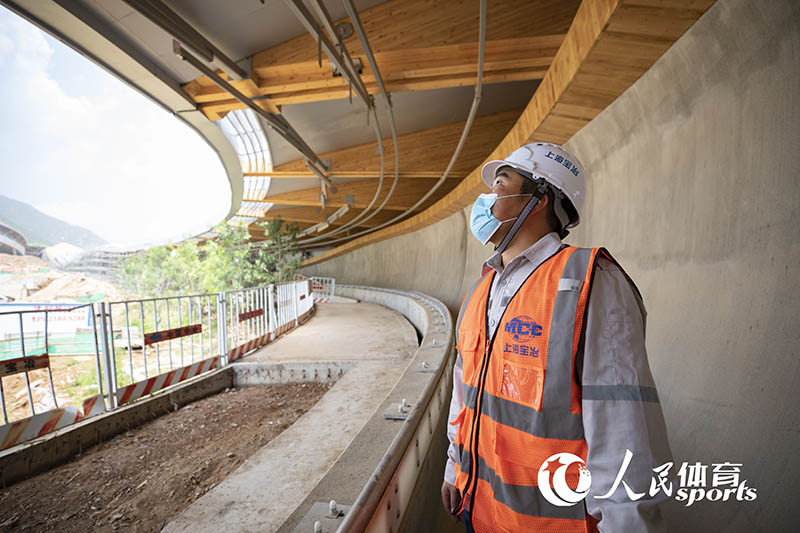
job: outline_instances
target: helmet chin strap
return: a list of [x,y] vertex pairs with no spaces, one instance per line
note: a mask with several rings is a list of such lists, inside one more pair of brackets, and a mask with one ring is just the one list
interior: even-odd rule
[[507,247],[523,224],[527,217],[546,193],[547,187],[545,183],[539,183],[536,191],[526,204],[514,223],[505,236],[499,245],[495,248],[495,252],[502,253]]

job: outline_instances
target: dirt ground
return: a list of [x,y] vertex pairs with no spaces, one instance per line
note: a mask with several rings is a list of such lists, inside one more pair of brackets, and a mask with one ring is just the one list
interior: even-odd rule
[[84,451],[69,462],[49,471],[0,490],[0,531],[48,531],[71,532],[102,531],[159,531],[168,521],[217,484],[251,455],[291,425],[318,401],[331,385],[310,383],[231,389],[193,403]]

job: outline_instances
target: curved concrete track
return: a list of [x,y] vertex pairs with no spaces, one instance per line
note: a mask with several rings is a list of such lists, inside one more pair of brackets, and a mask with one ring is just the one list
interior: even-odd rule
[[[418,345],[416,331],[402,315],[385,307],[368,303],[317,303],[317,313],[309,322],[243,359],[239,366],[260,366],[273,363],[327,361],[352,365],[323,398],[297,422],[249,459],[222,483],[199,499],[166,526],[165,531],[226,531],[230,532],[275,531],[292,513],[296,507],[315,486],[381,404],[405,370]],[[381,454],[385,448],[378,438],[376,442]],[[352,479],[341,479],[342,484],[354,483]],[[351,489],[358,494],[361,484]]]
[[[800,335],[800,251],[797,228],[800,203],[800,6],[796,1],[752,2],[744,0],[719,0],[646,74],[567,144],[582,159],[591,176],[585,221],[567,243],[608,247],[638,283],[649,311],[647,345],[651,365],[660,393],[676,463],[741,463],[741,475],[759,496],[752,502],[713,502],[671,507],[667,514],[673,528],[691,532],[714,531],[738,532],[796,530],[800,509],[794,502],[800,470],[796,439],[800,426],[800,361],[795,354]],[[336,277],[339,282],[421,291],[444,301],[454,314],[490,250],[480,247],[469,233],[466,209],[421,231],[384,241],[305,269],[305,273]],[[439,487],[430,487],[433,498]]]

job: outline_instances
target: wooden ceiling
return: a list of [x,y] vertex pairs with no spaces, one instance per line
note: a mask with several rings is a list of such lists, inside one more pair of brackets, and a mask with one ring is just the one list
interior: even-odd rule
[[[478,32],[478,4],[473,0],[391,0],[359,13],[388,92],[410,91],[474,85],[477,72]],[[493,0],[487,4],[484,83],[522,80],[541,79],[549,67],[569,27],[579,2],[575,0]],[[254,55],[251,64],[251,78],[233,83],[244,95],[263,98],[257,101],[267,110],[276,111],[281,105],[347,98],[349,87],[341,76],[335,76],[326,56],[320,63],[316,41],[309,33],[277,45]],[[230,110],[245,108],[205,76],[182,86],[210,120],[216,120]],[[362,78],[370,94],[378,94],[378,89],[359,39],[354,35],[344,41],[351,56],[363,65]]]
[[[629,87],[714,3],[709,0],[492,0],[487,6],[484,83],[539,79],[543,80],[525,109],[480,117],[474,122],[466,146],[447,180],[433,196],[402,221],[354,239],[305,261],[310,265],[378,241],[420,229],[468,206],[484,188],[479,171],[484,161],[503,157],[527,141],[565,142]],[[474,85],[477,69],[478,3],[473,0],[391,0],[359,13],[388,92],[399,92]],[[322,208],[319,182],[300,159],[279,166],[269,173],[245,173],[245,180],[266,174],[277,180],[303,180],[308,186],[296,191],[267,196],[263,201],[274,204],[263,219],[281,218],[307,227],[323,221],[340,206],[352,205],[347,214],[330,226],[334,228],[353,219],[370,203],[378,187],[379,163],[375,143],[368,143],[319,155],[331,160],[331,177],[336,187]],[[269,112],[279,113],[282,105],[346,98],[349,92],[346,82],[334,73],[326,57],[319,61],[317,44],[311,35],[303,35],[259,52],[252,57],[251,78],[231,83]],[[368,230],[394,217],[420,199],[444,172],[463,128],[463,123],[454,123],[403,135],[399,137],[400,180],[384,210],[353,230]],[[203,76],[182,87],[211,121],[220,118],[231,110],[245,107]],[[363,64],[362,78],[371,95],[379,92],[359,40],[354,36],[345,40],[348,51]],[[394,149],[390,139],[384,139],[385,163],[384,183],[376,205],[384,198],[394,176]],[[254,239],[263,238],[263,232],[253,224],[250,231]]]

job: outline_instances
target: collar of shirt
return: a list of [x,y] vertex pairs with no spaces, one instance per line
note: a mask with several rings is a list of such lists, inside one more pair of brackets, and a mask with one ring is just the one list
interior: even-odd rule
[[523,252],[503,266],[501,254],[496,253],[484,263],[484,275],[490,269],[494,269],[497,273],[492,282],[492,286],[487,304],[487,318],[489,329],[489,334],[493,336],[500,322],[507,304],[531,272],[535,269],[544,261],[558,251],[561,245],[561,241],[556,233],[549,233]]
[[526,260],[532,263],[534,267],[537,266],[554,253],[561,247],[562,243],[557,233],[552,232],[543,236],[535,243],[516,257],[511,260],[508,265],[503,266],[501,253],[494,253],[483,265],[482,271],[484,275],[491,269],[495,270],[499,275],[506,268],[522,261]]

